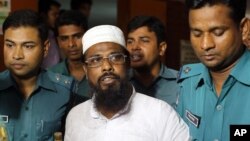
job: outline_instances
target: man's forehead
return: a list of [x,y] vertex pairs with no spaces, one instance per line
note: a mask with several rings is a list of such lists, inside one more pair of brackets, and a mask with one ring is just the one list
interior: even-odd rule
[[37,28],[31,27],[13,27],[9,28],[5,31],[4,36],[4,40],[9,40],[15,42],[21,43],[22,42],[39,42],[40,40],[40,38]]

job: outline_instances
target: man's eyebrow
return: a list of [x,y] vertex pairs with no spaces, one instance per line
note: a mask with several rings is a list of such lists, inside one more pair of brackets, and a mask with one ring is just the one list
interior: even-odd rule
[[71,35],[67,35],[61,34],[63,35],[57,35],[60,37],[65,37],[76,36],[84,34],[83,32],[76,32],[78,33],[69,34]]
[[22,42],[22,44],[37,44],[33,41],[24,41],[26,42]]
[[[221,25],[223,26],[214,26],[210,28],[209,27],[209,31],[212,31],[218,29],[228,29],[228,26],[227,26]],[[203,31],[201,29],[197,28],[190,27],[190,31]]]
[[9,39],[5,39],[6,42],[16,43],[15,42]]
[[219,29],[223,29],[224,30],[230,28],[227,26],[216,26],[211,28],[210,27],[209,31],[213,31]]
[[141,36],[138,38],[143,39],[145,38],[149,39],[151,37],[147,36]]
[[[33,41],[23,41],[25,42],[21,42],[21,44],[29,44],[27,43],[37,44]],[[4,41],[8,42],[15,43],[15,42],[9,39],[5,39]]]

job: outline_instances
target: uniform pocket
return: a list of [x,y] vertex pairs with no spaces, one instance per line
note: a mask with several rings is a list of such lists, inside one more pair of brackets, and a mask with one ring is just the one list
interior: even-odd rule
[[0,141],[3,137],[7,137],[7,140],[9,141],[13,141],[14,139],[13,140],[14,136],[14,125],[13,124],[8,122],[9,123],[1,123],[0,121],[0,133],[1,131],[0,136],[3,136],[1,137],[0,137]]
[[42,121],[38,121],[37,124],[37,140],[40,141],[46,141],[53,140],[53,136],[54,132],[59,131],[61,126],[61,122],[57,120],[52,121],[48,121],[40,120]]

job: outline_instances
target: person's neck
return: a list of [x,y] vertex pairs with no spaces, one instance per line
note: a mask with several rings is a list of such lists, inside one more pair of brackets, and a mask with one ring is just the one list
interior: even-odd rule
[[226,68],[222,70],[218,71],[212,71],[210,70],[211,75],[212,79],[216,92],[216,93],[218,97],[220,96],[223,85],[227,79],[230,74],[231,71],[235,65],[237,61],[235,61],[235,62]]
[[68,68],[70,72],[71,76],[73,76],[76,80],[80,81],[84,78],[85,74],[84,70],[83,69],[83,63],[79,60],[76,61],[70,60],[68,62]]
[[217,70],[211,70],[210,68],[210,72],[212,79],[216,92],[216,93],[218,97],[220,96],[223,85],[227,79],[235,65],[236,65],[242,55],[244,54],[245,48],[241,48],[241,50],[237,52],[238,53],[233,56],[235,57],[231,57],[233,58],[231,59],[236,61],[232,61],[231,65],[228,66],[223,69]]
[[37,75],[33,75],[35,76],[32,76],[28,78],[24,78],[14,77],[15,80],[18,86],[19,91],[21,92],[25,99],[28,99],[34,90],[35,90],[37,82],[37,77],[38,79]]
[[147,87],[148,86],[150,86],[155,79],[157,76],[158,78],[158,76],[160,72],[161,64],[159,63],[157,64],[156,64],[150,68],[134,69],[135,77],[140,83]]

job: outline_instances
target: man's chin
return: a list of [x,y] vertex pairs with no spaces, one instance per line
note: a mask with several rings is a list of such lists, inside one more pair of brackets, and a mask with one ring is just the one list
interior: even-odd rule
[[128,100],[130,96],[130,94],[126,91],[129,89],[126,85],[122,84],[124,85],[121,84],[121,86],[114,86],[114,85],[109,87],[101,88],[103,87],[95,88],[96,97],[95,98],[95,103],[98,109],[99,108],[103,108],[108,109],[111,111],[118,111],[122,109],[126,105]]
[[134,68],[140,68],[144,66],[145,65],[142,61],[138,61],[134,62],[131,61],[131,67]]

